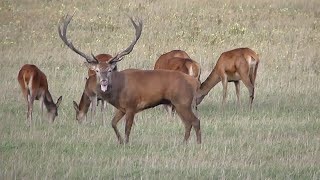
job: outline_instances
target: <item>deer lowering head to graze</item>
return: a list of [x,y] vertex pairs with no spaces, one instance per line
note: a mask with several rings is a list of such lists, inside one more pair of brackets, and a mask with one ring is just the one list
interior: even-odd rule
[[140,20],[137,25],[131,17],[130,19],[136,31],[135,36],[129,47],[115,56],[109,61],[107,67],[96,60],[94,56],[89,56],[76,49],[71,42],[67,39],[66,34],[67,27],[73,16],[66,16],[63,23],[63,27],[59,27],[59,34],[65,44],[78,54],[85,58],[92,69],[95,69],[97,76],[97,91],[98,95],[105,99],[112,105],[117,108],[116,113],[112,120],[112,126],[120,143],[124,143],[117,127],[117,124],[124,115],[125,117],[125,143],[129,142],[129,137],[135,114],[146,109],[162,104],[166,104],[170,103],[174,105],[185,126],[185,134],[184,139],[186,142],[189,138],[191,129],[193,126],[196,132],[197,142],[201,143],[200,121],[193,112],[196,102],[196,93],[200,85],[200,83],[194,78],[180,72],[164,70],[138,70],[130,69],[118,72],[113,70],[118,62],[122,60],[124,56],[128,55],[132,51],[142,32],[142,23]]
[[241,80],[249,90],[250,102],[250,109],[252,108],[252,104],[254,97],[254,88],[258,65],[259,63],[259,58],[257,54],[252,50],[248,48],[240,48],[222,53],[210,75],[207,78],[201,85],[199,93],[199,97],[197,101],[198,105],[203,99],[215,85],[221,81],[223,86],[223,105],[225,104],[227,93],[227,82],[234,82],[236,88],[236,92],[238,104],[240,104],[240,86],[239,81]]
[[39,69],[34,65],[30,64],[27,64],[23,65],[18,74],[18,80],[22,90],[24,96],[27,102],[28,106],[27,120],[29,120],[29,124],[31,125],[32,117],[32,113],[34,100],[40,100],[41,109],[43,112],[43,103],[47,109],[49,121],[52,122],[54,121],[56,116],[58,116],[58,108],[61,102],[62,98],[62,96],[58,97],[57,103],[54,103],[50,93],[48,89],[48,85],[46,75]]
[[86,116],[91,103],[92,109],[92,110],[95,114],[95,106],[97,106],[97,101],[101,101],[102,122],[104,125],[105,123],[103,113],[106,108],[107,104],[107,101],[97,95],[97,80],[96,75],[90,75],[86,81],[86,83],[85,88],[81,97],[79,105],[74,101],[73,100],[74,108],[76,111],[76,120],[80,123],[81,123],[86,120]]
[[[106,108],[107,104],[107,102],[101,98],[98,97],[96,91],[97,80],[96,79],[96,75],[95,71],[89,68],[88,71],[88,76],[89,76],[86,80],[85,88],[81,97],[79,105],[74,101],[73,100],[74,108],[76,111],[76,120],[80,123],[81,123],[85,120],[87,116],[86,116],[90,105],[91,103],[91,113],[92,111],[94,115],[97,104],[98,101],[101,101],[101,104],[102,120],[104,124],[103,116],[103,112]],[[107,54],[100,54],[96,56],[96,58],[101,64],[104,63],[108,63],[108,62],[112,57],[111,55]]]
[[198,63],[190,58],[186,52],[181,50],[173,50],[160,56],[156,62],[154,68],[155,70],[160,69],[172,70],[179,71],[194,77],[197,79],[201,78],[200,77],[200,67]]
[[[198,63],[190,58],[186,52],[181,50],[173,50],[171,51],[166,53],[160,56],[156,62],[154,68],[156,70],[161,69],[179,71],[189,75],[199,80],[200,82],[200,67]],[[171,105],[163,105],[168,113],[171,106],[171,111],[172,117],[174,114],[174,107]]]
[[[79,105],[74,101],[73,100],[74,108],[76,111],[76,120],[80,123],[82,123],[86,118],[86,117],[90,104],[92,105],[92,109],[94,109],[93,111],[95,111],[95,106],[97,105],[97,97],[96,88],[97,84],[96,75],[90,75],[86,81],[85,88],[81,97],[81,99]],[[102,106],[101,110],[103,110],[105,105],[104,104],[104,100],[102,100]]]

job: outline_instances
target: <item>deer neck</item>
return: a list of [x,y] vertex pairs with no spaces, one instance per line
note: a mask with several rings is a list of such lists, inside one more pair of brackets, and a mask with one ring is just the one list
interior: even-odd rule
[[45,92],[43,100],[45,101],[43,101],[45,106],[47,109],[49,111],[54,108],[55,104],[53,101],[52,97],[49,91],[48,90],[46,91]]
[[121,72],[115,71],[108,77],[108,80],[110,83],[107,91],[104,92],[102,91],[99,83],[97,83],[97,94],[105,100],[106,100],[111,104],[117,108],[119,107],[119,100],[120,94],[123,90],[125,88],[124,83],[125,78],[125,74]]
[[206,79],[203,83],[202,82],[199,90],[197,103],[198,105],[209,92],[220,80],[220,78],[216,70],[214,69],[213,69],[209,76]]
[[91,102],[89,96],[84,92],[86,91],[84,91],[81,98],[79,105],[79,111],[85,113],[85,114],[87,113]]

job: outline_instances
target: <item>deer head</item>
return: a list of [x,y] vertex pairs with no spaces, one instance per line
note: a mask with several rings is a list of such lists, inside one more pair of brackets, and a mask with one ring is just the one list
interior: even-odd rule
[[132,42],[129,47],[124,50],[116,55],[109,61],[107,63],[103,62],[99,62],[93,54],[91,54],[91,56],[85,54],[81,52],[75,48],[70,40],[68,40],[66,34],[68,25],[70,22],[73,16],[68,15],[64,18],[63,23],[63,28],[59,24],[58,28],[58,32],[60,37],[67,46],[72,50],[78,54],[86,59],[86,63],[87,67],[95,71],[97,76],[97,81],[99,82],[101,89],[103,92],[107,91],[111,83],[111,75],[116,67],[117,62],[123,60],[124,56],[128,55],[133,49],[133,48],[140,37],[141,36],[142,28],[142,21],[138,19],[138,24],[137,25],[131,17],[130,16],[130,21],[131,21],[135,29],[135,36]]
[[55,104],[54,102],[51,104],[47,105],[48,114],[48,118],[50,122],[53,122],[58,115],[58,108],[62,100],[62,96],[60,96]]

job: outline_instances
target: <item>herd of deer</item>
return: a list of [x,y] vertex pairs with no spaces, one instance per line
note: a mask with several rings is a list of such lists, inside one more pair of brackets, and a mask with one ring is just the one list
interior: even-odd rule
[[[259,57],[255,52],[248,48],[241,48],[222,53],[211,73],[203,83],[200,82],[200,67],[198,63],[190,58],[187,53],[181,50],[174,50],[160,56],[156,62],[153,70],[148,70],[128,69],[121,71],[117,71],[117,63],[132,51],[140,36],[142,31],[142,23],[139,19],[137,24],[131,17],[130,19],[135,29],[135,36],[130,46],[113,57],[108,54],[92,55],[88,55],[76,49],[71,41],[67,37],[67,28],[73,16],[67,15],[58,27],[59,36],[68,47],[86,60],[85,63],[89,69],[85,87],[79,105],[73,101],[76,112],[76,119],[80,122],[84,121],[90,105],[94,108],[97,106],[97,99],[102,100],[102,108],[106,107],[106,101],[116,108],[115,114],[112,120],[112,126],[120,144],[124,143],[116,124],[125,116],[125,143],[129,142],[129,137],[135,114],[146,109],[156,106],[163,103],[168,111],[172,107],[172,113],[175,112],[179,115],[185,126],[184,142],[188,140],[192,126],[195,130],[197,143],[201,143],[201,138],[200,121],[196,115],[197,106],[215,85],[221,81],[223,85],[223,104],[225,104],[227,92],[227,82],[235,82],[237,99],[239,104],[239,94],[240,86],[239,82],[241,79],[249,91],[250,99],[250,108],[252,108],[252,103],[254,96],[254,85],[259,61]],[[31,125],[33,104],[34,100],[40,100],[41,109],[43,110],[43,103],[48,111],[49,121],[53,122],[56,116],[58,115],[57,111],[62,99],[61,95],[55,104],[48,89],[48,83],[45,74],[34,65],[29,64],[25,64],[18,73],[18,80],[25,98],[28,104],[27,120]]]

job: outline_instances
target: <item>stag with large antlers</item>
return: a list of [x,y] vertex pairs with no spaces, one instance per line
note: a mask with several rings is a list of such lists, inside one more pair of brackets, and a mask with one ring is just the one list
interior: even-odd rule
[[135,114],[146,109],[162,104],[172,103],[175,107],[177,112],[180,116],[185,126],[184,142],[188,140],[190,136],[190,133],[192,126],[195,130],[197,139],[197,143],[201,143],[200,121],[195,115],[193,111],[196,103],[196,93],[200,85],[196,79],[180,72],[164,70],[141,70],[129,69],[118,72],[112,70],[116,67],[116,63],[122,60],[124,56],[129,54],[140,37],[142,30],[142,23],[140,20],[137,25],[131,17],[130,19],[136,31],[135,36],[129,47],[115,56],[106,64],[102,64],[97,61],[93,55],[89,56],[81,52],[74,47],[71,41],[68,40],[66,36],[67,27],[73,16],[66,16],[63,23],[63,27],[59,26],[59,34],[64,43],[75,52],[84,58],[85,58],[89,66],[96,71],[97,77],[97,93],[115,107],[117,108],[116,113],[112,120],[112,126],[120,144],[124,142],[116,125],[125,114],[125,143],[129,143],[129,137]]
[[238,104],[240,104],[240,86],[239,81],[242,80],[245,85],[248,89],[250,98],[250,109],[252,109],[252,105],[254,97],[255,82],[259,60],[259,56],[252,50],[248,48],[240,48],[222,53],[210,75],[207,78],[201,85],[199,93],[199,97],[197,101],[198,105],[203,99],[215,85],[221,81],[223,86],[223,105],[225,104],[227,93],[227,82],[234,82],[236,88],[236,92]]

